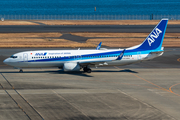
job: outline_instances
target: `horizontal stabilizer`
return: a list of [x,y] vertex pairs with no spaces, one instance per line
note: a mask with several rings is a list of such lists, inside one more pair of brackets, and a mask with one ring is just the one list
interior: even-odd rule
[[163,52],[165,51],[158,51],[154,52],[150,52],[150,54],[158,54]]

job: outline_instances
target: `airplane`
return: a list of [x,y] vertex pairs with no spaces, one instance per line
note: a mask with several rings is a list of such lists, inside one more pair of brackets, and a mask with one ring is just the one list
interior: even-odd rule
[[83,68],[84,72],[91,73],[91,71],[90,67],[95,66],[95,67],[102,66],[114,66],[118,65],[118,66],[131,64],[143,61],[152,59],[162,55],[164,51],[162,45],[167,25],[168,21],[168,19],[162,19],[147,37],[141,44],[129,48],[123,49],[97,49],[101,47],[101,42],[98,46],[96,50],[79,50],[81,49],[75,50],[46,50],[30,51],[20,52],[13,55],[3,61],[6,64],[14,67],[19,69],[21,70],[18,72],[23,72],[22,68],[33,68],[52,67],[56,67],[61,68],[65,71],[79,71]]

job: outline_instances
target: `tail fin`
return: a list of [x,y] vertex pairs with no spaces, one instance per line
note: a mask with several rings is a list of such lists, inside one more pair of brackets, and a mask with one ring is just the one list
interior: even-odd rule
[[145,50],[161,50],[162,45],[166,29],[168,21],[168,19],[162,19],[159,23],[152,31],[144,41],[143,43],[139,45],[136,49]]

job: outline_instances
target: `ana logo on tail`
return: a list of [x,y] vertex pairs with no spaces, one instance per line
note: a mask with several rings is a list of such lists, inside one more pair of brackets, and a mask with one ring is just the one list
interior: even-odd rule
[[162,33],[162,31],[160,29],[156,28],[155,29],[152,33],[151,36],[150,34],[148,39],[147,39],[150,47],[151,45],[151,44],[155,42],[155,39],[153,38],[158,38],[160,33]]

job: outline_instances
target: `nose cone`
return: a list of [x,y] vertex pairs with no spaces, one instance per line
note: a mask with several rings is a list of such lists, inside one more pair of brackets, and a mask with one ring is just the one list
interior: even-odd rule
[[8,57],[7,59],[4,60],[3,63],[8,65],[9,61]]

